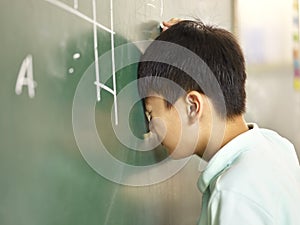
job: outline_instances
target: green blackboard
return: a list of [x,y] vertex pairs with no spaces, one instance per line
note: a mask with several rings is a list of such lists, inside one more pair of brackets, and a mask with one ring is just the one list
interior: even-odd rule
[[[168,171],[164,178],[152,179],[165,172],[157,171],[150,166],[168,160],[166,153],[162,147],[158,146],[148,151],[137,151],[134,147],[138,147],[138,140],[143,140],[143,135],[147,130],[142,105],[137,96],[137,90],[135,85],[137,62],[144,47],[158,32],[157,27],[158,22],[172,17],[201,16],[209,18],[212,11],[227,26],[231,25],[229,0],[221,4],[216,1],[195,1],[188,7],[184,1],[144,0],[25,0],[0,0],[0,7],[0,66],[1,70],[0,99],[0,225],[38,225],[43,224],[60,225],[174,224],[195,224],[200,210],[200,194],[196,187],[198,159],[193,158]],[[102,154],[104,149],[111,158],[105,158]],[[127,139],[127,144],[119,135]]]

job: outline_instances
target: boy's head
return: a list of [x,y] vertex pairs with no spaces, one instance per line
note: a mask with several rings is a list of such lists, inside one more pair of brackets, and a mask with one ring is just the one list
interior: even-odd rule
[[[211,115],[215,114],[219,119],[224,121],[231,120],[245,112],[245,81],[246,77],[244,59],[241,49],[231,33],[223,29],[205,25],[199,21],[189,21],[185,20],[174,25],[160,35],[147,49],[140,60],[138,71],[138,82],[140,95],[145,98],[146,114],[153,118],[149,127],[162,139],[162,143],[172,152],[176,149],[181,152],[179,157],[189,155],[195,151],[201,155],[201,151],[206,147],[210,138],[212,129],[211,125],[212,121]],[[191,148],[186,153],[182,153],[182,148]],[[170,118],[166,118],[169,114]]]

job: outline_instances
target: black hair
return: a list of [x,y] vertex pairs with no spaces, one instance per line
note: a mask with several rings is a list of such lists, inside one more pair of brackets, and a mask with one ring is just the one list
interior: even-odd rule
[[[231,118],[245,112],[245,104],[246,99],[245,84],[246,77],[244,56],[240,47],[233,35],[224,29],[206,25],[200,21],[196,21],[184,20],[172,26],[167,30],[161,33],[150,45],[142,56],[138,66],[138,86],[139,92],[142,97],[148,96],[154,93],[162,95],[168,101],[167,106],[171,105],[186,92],[194,90],[206,95],[211,99],[217,111],[222,117]],[[174,88],[173,82],[183,89]]]

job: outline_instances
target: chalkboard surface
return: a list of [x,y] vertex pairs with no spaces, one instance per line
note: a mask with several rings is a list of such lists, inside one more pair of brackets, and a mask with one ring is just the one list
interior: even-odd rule
[[[195,224],[200,211],[201,196],[196,187],[198,159],[193,158],[178,172],[162,182],[150,185],[136,185],[135,181],[117,182],[93,167],[93,163],[109,167],[109,161],[103,162],[87,158],[82,147],[82,136],[86,144],[92,143],[91,134],[86,132],[85,121],[94,121],[98,136],[110,155],[122,164],[144,167],[162,161],[167,157],[165,151],[160,147],[150,151],[139,152],[124,144],[115,133],[122,121],[125,105],[132,104],[128,119],[129,133],[140,139],[147,130],[141,102],[131,100],[136,98],[136,86],[126,86],[136,79],[136,62],[142,50],[139,46],[131,43],[135,41],[150,40],[157,35],[157,22],[174,17],[197,16],[229,28],[231,24],[230,1],[190,1],[188,6],[186,1],[154,0],[28,0],[0,0],[0,47],[1,51],[0,62],[1,73],[0,94],[0,224],[5,225],[54,225],[69,225],[164,224]],[[138,177],[150,178],[141,170]],[[125,98],[117,95],[126,89]],[[122,178],[122,167],[116,173]]]

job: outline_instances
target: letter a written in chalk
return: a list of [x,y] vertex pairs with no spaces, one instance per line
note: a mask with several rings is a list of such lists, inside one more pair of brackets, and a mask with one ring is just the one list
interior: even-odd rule
[[15,89],[16,94],[19,95],[22,93],[22,87],[26,85],[28,89],[28,94],[30,98],[33,98],[35,95],[35,89],[36,83],[33,79],[33,68],[32,55],[28,55],[23,61],[21,67],[19,71]]

